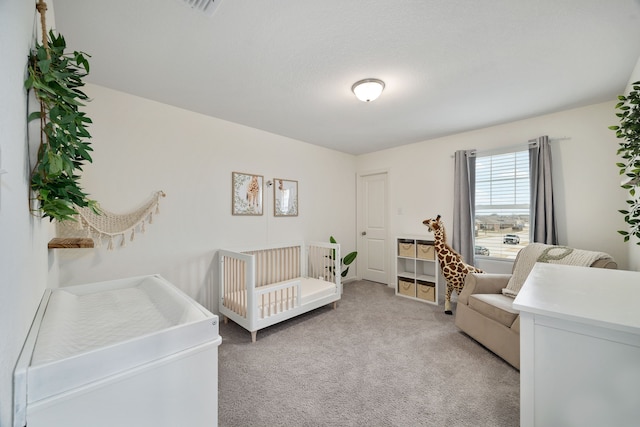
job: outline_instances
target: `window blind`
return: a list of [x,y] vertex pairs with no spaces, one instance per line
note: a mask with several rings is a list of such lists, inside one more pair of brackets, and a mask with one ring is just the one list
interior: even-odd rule
[[485,156],[477,156],[476,161],[476,181],[475,198],[476,216],[483,215],[529,215],[530,198],[529,157],[528,150]]

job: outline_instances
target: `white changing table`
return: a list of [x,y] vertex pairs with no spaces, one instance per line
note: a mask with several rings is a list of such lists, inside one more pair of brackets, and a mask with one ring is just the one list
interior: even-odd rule
[[40,427],[207,426],[217,426],[218,349],[221,339],[218,333],[218,318],[160,276],[154,275],[46,290],[14,372],[14,427]]
[[520,311],[521,321],[521,427],[563,426],[567,427],[636,426],[640,419],[640,272],[537,263],[532,270],[513,304]]

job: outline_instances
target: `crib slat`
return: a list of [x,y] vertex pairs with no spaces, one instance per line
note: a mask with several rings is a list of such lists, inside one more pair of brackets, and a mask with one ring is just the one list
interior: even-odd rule
[[245,262],[236,258],[228,257],[224,257],[223,260],[223,296],[223,305],[231,310],[241,316],[246,317],[247,313],[246,304],[247,299],[246,294],[246,283]]
[[231,281],[229,284],[230,289],[229,290],[233,296],[231,303],[231,309],[236,313],[240,314],[239,309],[239,300],[240,296],[237,292],[239,288],[240,273],[239,268],[240,268],[240,264],[237,259],[233,259],[231,267]]
[[239,304],[238,302],[241,297],[237,292],[239,287],[240,273],[239,269],[240,267],[238,260],[233,259],[232,262],[232,269],[231,274],[232,272],[230,287],[230,292],[232,293],[233,297],[230,308],[236,313],[240,314],[239,309]]
[[241,313],[240,313],[243,317],[247,318],[247,305],[248,303],[247,298],[246,267],[246,263],[243,261],[239,261],[240,279],[238,283],[238,291],[241,296],[240,309]]
[[236,310],[235,305],[235,301],[229,296],[233,294],[233,289],[235,286],[235,270],[237,267],[235,260],[231,258],[227,258],[225,266],[226,277],[225,288],[225,295],[228,297],[225,301],[225,305],[229,308],[235,312]]
[[294,277],[300,277],[301,275],[299,259],[300,255],[301,248],[299,247],[295,247],[292,252],[291,259],[291,276]]

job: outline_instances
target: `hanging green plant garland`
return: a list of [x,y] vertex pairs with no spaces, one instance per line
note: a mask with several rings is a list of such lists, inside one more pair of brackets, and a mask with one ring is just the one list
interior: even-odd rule
[[36,5],[42,17],[43,40],[42,45],[36,44],[35,50],[30,54],[28,68],[28,77],[24,84],[27,90],[33,90],[40,104],[40,110],[29,115],[28,121],[39,119],[41,127],[41,142],[38,150],[37,161],[31,175],[31,188],[35,193],[42,216],[59,221],[73,220],[77,212],[75,207],[89,207],[98,213],[97,204],[94,200],[90,200],[79,184],[79,172],[85,162],[93,162],[89,153],[92,149],[88,140],[92,137],[86,127],[93,121],[78,109],[89,99],[80,89],[84,84],[82,80],[89,72],[88,55],[82,52],[65,53],[66,43],[62,35],[56,36],[51,30],[47,39],[44,17],[47,5],[41,1]]
[[620,169],[620,175],[625,177],[621,187],[629,191],[631,198],[626,201],[628,208],[618,211],[624,215],[625,222],[629,225],[629,231],[623,230],[617,232],[624,236],[624,241],[628,242],[631,236],[636,236],[639,240],[636,244],[640,245],[640,195],[635,191],[640,184],[640,80],[632,83],[632,90],[628,96],[619,95],[616,109],[621,111],[615,114],[620,120],[620,125],[608,127],[616,132],[616,137],[623,140],[619,145],[617,153],[624,161],[616,164]]

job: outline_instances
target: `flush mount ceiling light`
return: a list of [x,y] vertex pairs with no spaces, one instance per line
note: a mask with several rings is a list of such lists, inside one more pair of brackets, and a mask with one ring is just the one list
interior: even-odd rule
[[358,99],[364,102],[369,102],[374,100],[378,98],[382,92],[385,86],[384,82],[378,79],[368,78],[370,79],[364,79],[354,83],[351,89]]

